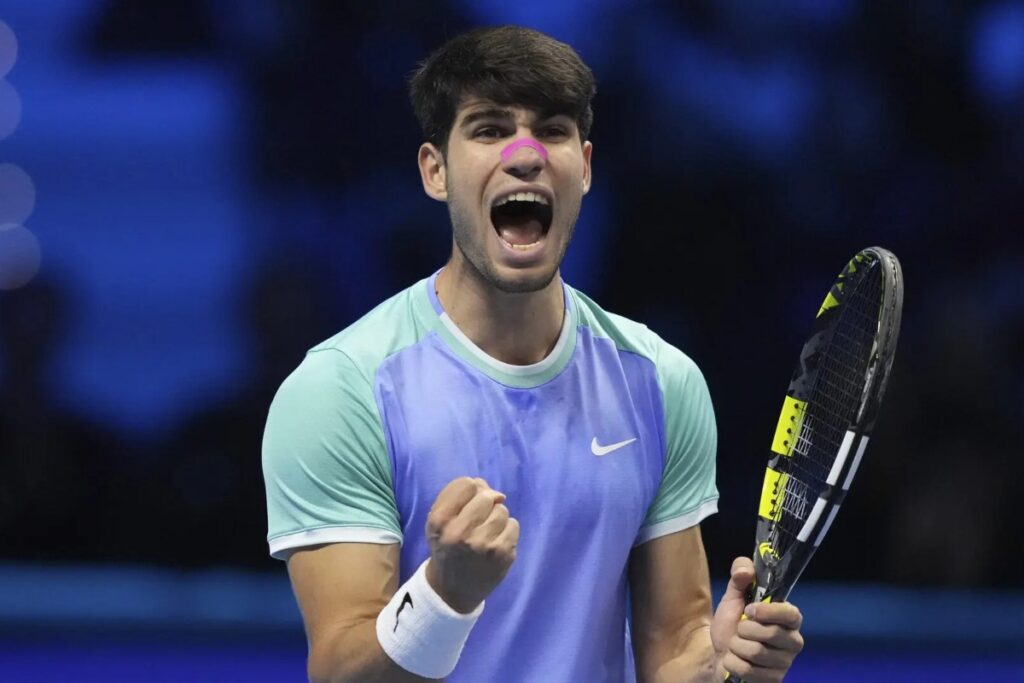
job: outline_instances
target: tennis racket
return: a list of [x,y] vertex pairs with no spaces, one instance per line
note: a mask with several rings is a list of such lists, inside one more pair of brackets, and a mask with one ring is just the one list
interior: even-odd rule
[[[859,466],[877,416],[888,379],[900,327],[904,283],[899,262],[893,253],[876,246],[860,251],[842,270],[818,311],[810,337],[804,345],[786,395],[774,436],[759,505],[754,555],[755,579],[749,590],[747,601],[784,602],[833,522]],[[727,681],[740,681],[731,675]]]

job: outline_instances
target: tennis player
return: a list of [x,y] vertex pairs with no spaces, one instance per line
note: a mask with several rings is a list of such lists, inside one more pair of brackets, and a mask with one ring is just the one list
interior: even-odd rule
[[743,593],[754,577],[750,559],[736,559],[726,593],[712,618],[708,569],[698,523],[718,509],[715,476],[716,426],[706,383],[693,361],[644,326],[608,312],[561,280],[559,268],[591,179],[593,74],[570,47],[530,29],[506,27],[473,31],[452,39],[429,57],[411,79],[411,99],[427,140],[419,149],[418,164],[425,193],[448,206],[453,230],[452,257],[440,270],[381,304],[350,327],[312,349],[281,387],[270,408],[263,450],[271,555],[285,559],[309,638],[308,674],[313,681],[403,682],[430,679],[478,683],[553,683],[721,681],[729,671],[755,683],[781,680],[802,646],[800,613],[792,604],[755,604],[744,609]]

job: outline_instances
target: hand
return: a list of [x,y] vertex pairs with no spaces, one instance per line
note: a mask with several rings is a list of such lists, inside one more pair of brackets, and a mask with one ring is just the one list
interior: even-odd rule
[[[746,591],[754,579],[753,562],[748,558],[740,557],[733,561],[729,583],[716,611],[711,628],[712,640],[723,675],[727,672],[741,678],[748,683],[777,683],[783,679],[797,654],[802,650],[804,641],[799,631],[803,618],[797,608],[789,603],[753,603],[745,605]],[[748,619],[740,620],[744,613]]]
[[515,558],[519,534],[519,522],[510,516],[508,508],[504,504],[505,494],[492,490],[484,479],[463,477],[451,482],[440,492],[427,518],[426,530],[431,556],[426,569],[426,577],[432,588],[456,611],[467,614],[473,611],[503,580]]

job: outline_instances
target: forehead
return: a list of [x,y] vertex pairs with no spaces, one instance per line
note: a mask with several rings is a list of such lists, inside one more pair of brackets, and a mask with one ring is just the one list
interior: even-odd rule
[[492,118],[503,118],[528,121],[550,118],[563,115],[567,117],[570,115],[551,111],[543,111],[535,107],[512,104],[501,104],[494,101],[476,96],[466,96],[460,102],[456,110],[456,123],[463,122],[470,117],[474,119],[483,117]]

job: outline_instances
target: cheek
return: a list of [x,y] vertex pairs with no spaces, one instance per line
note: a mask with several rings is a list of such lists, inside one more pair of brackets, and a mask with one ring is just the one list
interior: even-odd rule
[[456,188],[454,192],[449,192],[447,203],[452,226],[457,236],[462,240],[474,240],[483,228],[491,229],[489,216],[481,216],[477,201],[465,192],[465,188]]
[[450,169],[446,176],[446,187],[449,193],[454,193],[458,195],[462,204],[466,206],[480,203],[482,183],[479,179],[481,176],[479,171],[464,164],[458,167],[458,171],[454,173]]

